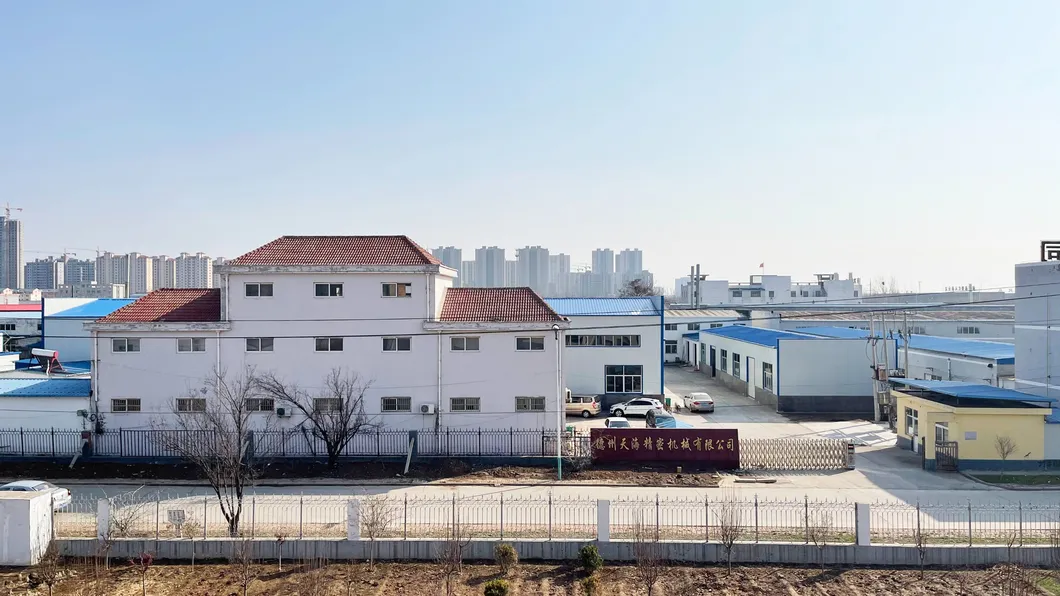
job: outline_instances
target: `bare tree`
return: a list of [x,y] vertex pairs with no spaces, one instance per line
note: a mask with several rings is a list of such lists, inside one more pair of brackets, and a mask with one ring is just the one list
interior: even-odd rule
[[728,572],[731,573],[732,552],[743,531],[739,506],[733,494],[714,505],[715,518],[719,539],[725,549]]
[[258,572],[254,565],[253,552],[254,542],[245,536],[234,544],[231,563],[242,591],[242,596],[247,596],[249,586],[256,578]]
[[[1001,460],[1004,462],[1018,449],[1017,445],[1013,439],[1006,435],[1000,435],[995,438],[994,446],[996,452]],[[1004,482],[1004,476],[1005,466],[1003,462],[1001,473],[1002,482]]]
[[120,493],[112,497],[107,497],[109,508],[108,530],[112,533],[115,538],[125,538],[134,537],[136,527],[148,517],[148,509],[154,502],[140,492],[143,487],[142,486],[134,490]]
[[343,567],[342,578],[343,583],[346,587],[346,596],[353,596],[353,587],[356,583],[359,576],[357,564],[352,559],[347,561]]
[[277,546],[278,566],[278,571],[282,573],[282,555],[283,545],[286,541],[288,536],[286,532],[281,530],[275,534],[275,538]]
[[[60,556],[58,546],[56,541],[52,540],[44,551],[36,567],[30,577],[32,583],[46,586],[47,590],[48,596],[52,596],[54,588],[57,585],[64,579],[65,575],[62,565],[62,559]],[[31,585],[31,588],[36,586]]]
[[256,477],[257,467],[249,450],[253,411],[248,401],[257,399],[258,395],[253,370],[248,368],[237,378],[229,379],[223,371],[217,371],[205,380],[205,385],[200,391],[206,403],[190,402],[190,411],[175,411],[169,418],[170,424],[159,423],[155,425],[161,432],[157,433],[163,446],[194,465],[205,477],[218,499],[221,511],[227,523],[230,537],[238,537],[245,493]]
[[146,578],[151,567],[154,561],[153,556],[149,553],[144,552],[129,561],[130,565],[132,565],[140,575],[142,591],[142,596],[147,596]]
[[917,550],[919,565],[919,570],[920,579],[923,580],[925,575],[925,570],[926,556],[928,547],[927,538],[922,530],[919,518],[919,511],[918,514],[917,526],[914,532],[914,544]]
[[365,394],[372,382],[362,380],[359,375],[336,368],[327,375],[319,392],[311,393],[292,383],[285,382],[273,373],[265,373],[255,380],[263,395],[299,413],[302,417],[301,428],[323,443],[327,452],[327,464],[330,469],[335,469],[339,458],[346,446],[359,434],[375,427],[365,414],[363,404]]
[[467,532],[463,530],[459,518],[455,514],[445,539],[440,546],[437,558],[437,563],[444,582],[446,596],[454,596],[456,588],[455,581],[462,571],[463,555],[464,549],[469,545],[471,540]]
[[808,539],[816,546],[818,553],[818,558],[821,569],[824,569],[824,550],[833,535],[833,521],[831,512],[817,510],[811,517],[807,529]]
[[328,592],[328,583],[327,572],[328,560],[325,558],[314,558],[307,563],[303,573],[299,580],[299,587],[298,596],[322,596]]
[[657,527],[647,527],[639,516],[633,524],[634,538],[633,546],[635,564],[633,572],[634,577],[638,583],[644,590],[647,596],[653,596],[656,587],[665,571],[665,562],[662,556]]
[[378,547],[377,540],[384,536],[390,525],[394,521],[396,514],[394,506],[385,496],[369,496],[361,500],[360,521],[364,535],[369,539],[369,570],[373,570]]
[[623,285],[619,290],[619,297],[632,297],[655,296],[657,295],[656,289],[650,285],[647,281],[638,278],[630,281]]

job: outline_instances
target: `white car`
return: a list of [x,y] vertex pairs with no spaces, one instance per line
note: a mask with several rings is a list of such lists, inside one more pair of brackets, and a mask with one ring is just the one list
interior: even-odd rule
[[646,416],[648,412],[654,409],[664,409],[663,405],[659,400],[647,398],[637,398],[632,400],[612,406],[610,410],[611,416],[621,417],[630,416]]
[[713,398],[708,394],[704,392],[695,392],[689,394],[684,397],[685,403],[690,412],[703,412],[712,413],[715,409],[715,404]]
[[627,419],[622,417],[613,417],[605,420],[603,425],[607,428],[631,428],[631,425]]
[[71,493],[68,489],[60,488],[49,482],[33,480],[20,480],[0,486],[0,491],[17,492],[40,492],[45,493],[50,492],[53,499],[53,506],[55,510],[59,510],[69,506],[72,501]]

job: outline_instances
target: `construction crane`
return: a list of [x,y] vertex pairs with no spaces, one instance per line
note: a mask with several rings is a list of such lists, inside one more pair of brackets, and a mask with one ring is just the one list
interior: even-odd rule
[[9,203],[5,203],[4,206],[5,218],[10,221],[11,217],[11,212],[16,211],[20,212],[24,209],[17,207],[12,207]]

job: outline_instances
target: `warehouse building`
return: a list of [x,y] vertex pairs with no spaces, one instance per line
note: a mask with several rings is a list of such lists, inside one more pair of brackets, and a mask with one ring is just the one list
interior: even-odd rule
[[605,395],[605,404],[616,403],[631,394],[647,394],[660,395],[664,393],[663,310],[662,297],[632,297],[628,298],[550,298],[545,301],[556,313],[570,320],[570,326],[566,333],[563,355],[563,370],[567,389],[576,394]]
[[739,324],[747,319],[734,310],[718,309],[667,309],[664,314],[664,334],[665,362],[669,363],[678,362],[684,362],[696,366],[698,353],[694,350],[689,352],[690,343],[698,343],[698,331],[702,329],[718,328],[727,325]]
[[833,326],[857,328],[864,330],[882,328],[897,337],[907,325],[910,334],[1014,343],[1015,334],[1015,312],[1012,305],[973,305],[966,306],[944,305],[933,306],[923,305],[908,305],[905,310],[881,312],[879,305],[837,305],[814,306],[810,305],[762,307],[748,312],[755,326],[798,332],[805,327]]
[[700,369],[729,387],[765,404],[773,405],[780,413],[853,417],[872,416],[874,390],[872,348],[882,362],[885,350],[894,351],[894,340],[882,340],[874,348],[864,339],[845,339],[821,337],[808,334],[736,325],[700,331]]
[[132,299],[47,299],[45,303],[42,331],[43,348],[57,351],[61,362],[66,364],[84,363],[84,368],[89,368],[88,363],[92,361],[94,345],[91,332],[84,328],[84,324],[106,316],[122,307],[132,303]]

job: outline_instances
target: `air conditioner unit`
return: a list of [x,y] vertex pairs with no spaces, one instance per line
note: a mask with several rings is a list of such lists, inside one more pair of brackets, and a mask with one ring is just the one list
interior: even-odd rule
[[276,415],[281,418],[286,417],[290,417],[291,415],[290,411],[286,408],[281,407],[276,409]]
[[435,408],[434,404],[421,404],[419,408],[420,409],[420,413],[426,415],[435,413]]

